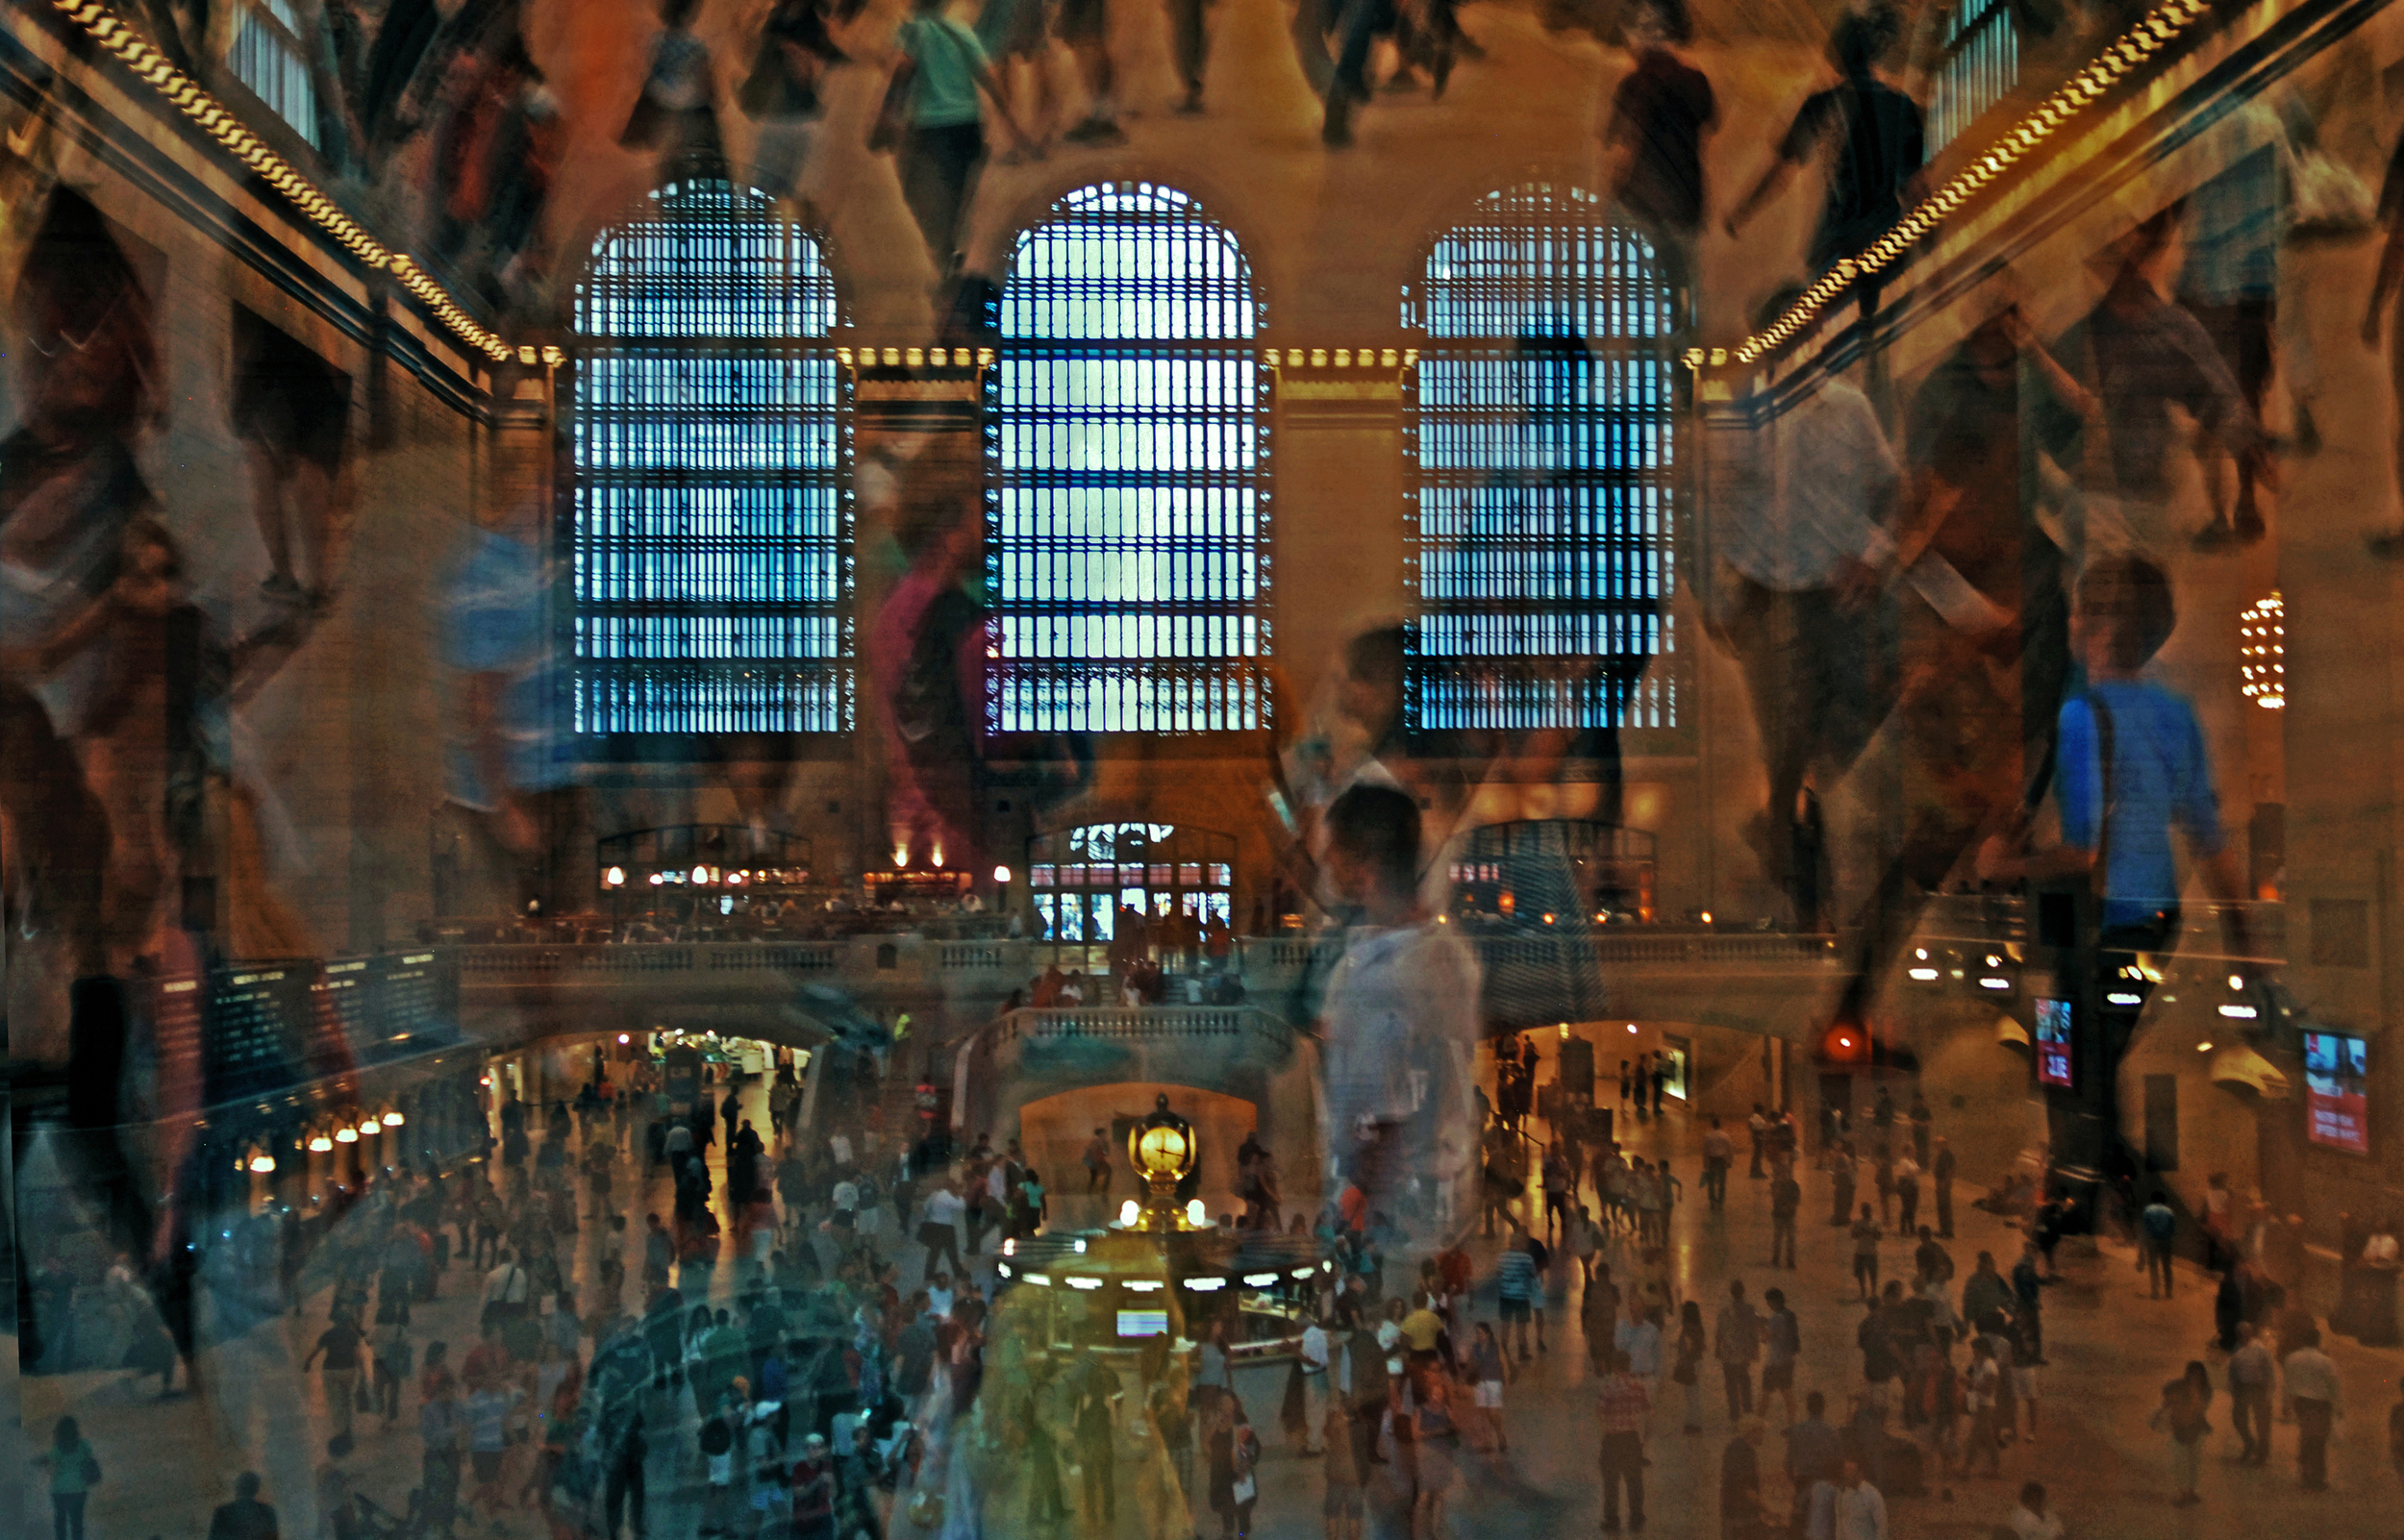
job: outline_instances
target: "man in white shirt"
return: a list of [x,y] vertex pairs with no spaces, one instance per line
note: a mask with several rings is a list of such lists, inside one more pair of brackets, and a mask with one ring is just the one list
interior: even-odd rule
[[1840,1478],[1836,1481],[1820,1480],[1814,1488],[1806,1528],[1806,1540],[1888,1540],[1889,1532],[1883,1496],[1863,1478],[1859,1465],[1849,1460],[1842,1465]]
[[[1720,426],[1705,433],[1705,471],[1719,567],[1713,575],[1709,626],[1742,666],[1768,774],[1767,818],[1761,848],[1773,882],[1788,882],[1798,802],[1810,765],[1824,758],[1831,778],[1844,774],[1884,718],[1872,616],[1884,566],[1894,553],[1886,529],[1900,478],[1895,460],[1866,396],[1852,385],[1833,378],[1765,423]],[[1795,295],[1784,290],[1767,303],[1780,309]]]
[[498,1254],[496,1266],[488,1273],[484,1293],[484,1319],[487,1324],[513,1319],[525,1315],[530,1282],[527,1271],[506,1248]]
[[1628,1299],[1626,1312],[1615,1329],[1615,1346],[1629,1358],[1629,1374],[1649,1384],[1658,1385],[1662,1369],[1662,1342],[1660,1327],[1652,1321],[1640,1296],[1632,1290]]
[[1306,1422],[1304,1433],[1305,1453],[1321,1453],[1323,1450],[1311,1444],[1311,1439],[1325,1427],[1331,1350],[1329,1335],[1322,1322],[1315,1317],[1301,1334],[1299,1350],[1306,1403]]
[[2047,1507],[2047,1491],[2042,1483],[2031,1481],[2022,1486],[2018,1503],[2007,1521],[2016,1540],[2063,1540],[2065,1529],[2061,1517]]
[[2334,1363],[2320,1349],[2321,1335],[2316,1327],[2301,1332],[2299,1345],[2285,1360],[2286,1387],[2298,1428],[2298,1459],[2303,1490],[2313,1492],[2326,1491],[2326,1451],[2333,1424],[2342,1414],[2339,1379]]
[[1390,787],[1358,783],[1336,800],[1325,815],[1324,867],[1337,895],[1362,911],[1325,992],[1322,1066],[1330,1154],[1365,1197],[1369,1210],[1384,1214],[1402,1233],[1390,1251],[1410,1277],[1418,1259],[1434,1255],[1455,1219],[1472,1214],[1479,1165],[1471,1065],[1478,1035],[1479,965],[1453,927],[1437,923],[1419,903],[1420,818],[1415,799]]
[[932,1277],[947,1265],[950,1271],[964,1271],[961,1257],[958,1225],[965,1210],[964,1200],[947,1182],[939,1184],[922,1204],[918,1236],[927,1253],[921,1277]]

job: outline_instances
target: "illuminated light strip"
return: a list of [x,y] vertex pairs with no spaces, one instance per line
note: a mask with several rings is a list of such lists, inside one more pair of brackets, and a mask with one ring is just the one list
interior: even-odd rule
[[508,360],[513,351],[502,339],[474,321],[439,286],[424,276],[405,255],[389,252],[307,179],[142,37],[94,0],[53,0],[59,10],[154,88],[369,268],[395,271],[412,293],[472,348],[496,362]]
[[[1885,270],[1943,219],[2205,13],[2206,0],[2168,0],[2104,49],[2098,57],[1935,193],[1922,200],[1888,236],[1838,269],[1864,278]],[[1736,360],[1748,365],[1782,345],[1816,317],[1853,280],[1832,283],[1834,273],[1822,276],[1783,316],[1735,348]],[[1702,366],[1702,350],[1690,348],[1683,358],[1690,368]]]

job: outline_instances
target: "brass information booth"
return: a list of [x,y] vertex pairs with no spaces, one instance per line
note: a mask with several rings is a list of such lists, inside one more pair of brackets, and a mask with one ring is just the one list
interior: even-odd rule
[[1295,1353],[1312,1303],[1332,1264],[1317,1257],[1314,1238],[1254,1231],[1222,1232],[1207,1223],[1199,1201],[1180,1206],[1175,1193],[1194,1167],[1197,1152],[1194,1127],[1169,1109],[1164,1093],[1153,1112],[1129,1130],[1129,1161],[1147,1187],[1143,1200],[1127,1199],[1116,1222],[1103,1230],[1051,1232],[1006,1242],[997,1266],[1002,1292],[995,1306],[998,1330],[1028,1357],[1069,1357],[1085,1350],[1133,1356],[1154,1338],[1165,1335],[1176,1354],[1189,1353],[1220,1320],[1229,1326],[1230,1357],[1240,1362],[1276,1358]]

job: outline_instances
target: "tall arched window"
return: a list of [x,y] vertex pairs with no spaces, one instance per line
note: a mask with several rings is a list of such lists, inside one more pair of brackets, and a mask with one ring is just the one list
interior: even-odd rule
[[1260,730],[1268,717],[1263,667],[1271,651],[1266,460],[1267,380],[1252,346],[1261,316],[1248,263],[1236,238],[1185,194],[1151,183],[1101,183],[1061,198],[1043,222],[1019,236],[998,310],[1003,347],[989,378],[989,567],[997,633],[988,705],[990,731],[1195,733]]
[[1407,694],[1408,727],[1423,735],[1499,730],[1565,732],[1597,744],[1606,730],[1676,727],[1677,699],[1669,606],[1673,580],[1671,294],[1643,237],[1609,222],[1597,198],[1575,188],[1529,183],[1491,194],[1429,247],[1422,282],[1406,289],[1404,323],[1422,334],[1408,442],[1412,462],[1408,573],[1415,608]]
[[779,214],[766,194],[704,178],[665,186],[637,216],[601,234],[577,294],[573,430],[574,731],[590,735],[834,733],[849,729],[854,715],[848,385],[828,340],[838,319],[838,297],[817,237]]

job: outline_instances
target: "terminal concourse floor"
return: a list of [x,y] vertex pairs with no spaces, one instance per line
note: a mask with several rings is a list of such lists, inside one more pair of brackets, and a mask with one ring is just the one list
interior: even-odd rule
[[[2299,1491],[2292,1425],[2277,1428],[2277,1455],[2266,1469],[2239,1468],[2224,1389],[2214,1409],[2199,1506],[2173,1509],[2166,1436],[2146,1428],[2162,1383],[2196,1357],[2225,1385],[2224,1358],[2210,1351],[2211,1280],[2183,1263],[2174,1301],[2151,1302],[2126,1247],[2071,1240],[2062,1247],[2064,1280],[2044,1291],[2049,1366],[2041,1371],[2040,1437],[2004,1451],[2001,1477],[1955,1479],[1942,1492],[1891,1503],[1891,1534],[1984,1536],[2007,1516],[2022,1479],[2045,1480],[2073,1535],[2232,1537],[2304,1529],[2336,1536],[2392,1533],[2398,1480],[2384,1455],[2384,1428],[2404,1355],[2331,1340],[2346,1397],[2332,1451],[2332,1491],[2311,1496]],[[107,1477],[90,1501],[89,1534],[108,1537],[200,1537],[241,1469],[259,1470],[289,1537],[319,1533],[313,1494],[330,1428],[317,1377],[295,1369],[326,1324],[330,1289],[317,1279],[300,1311],[203,1354],[200,1393],[161,1402],[119,1371],[24,1378],[19,1461],[44,1445],[59,1415],[75,1414],[97,1451]],[[1631,1151],[1669,1158],[1687,1187],[1670,1228],[1677,1289],[1715,1315],[1731,1278],[1743,1278],[1752,1295],[1781,1285],[1800,1317],[1804,1353],[1795,1391],[1823,1390],[1838,1407],[1861,1385],[1849,1242],[1827,1224],[1827,1180],[1807,1171],[1799,1269],[1767,1270],[1766,1182],[1746,1180],[1741,1147],[1724,1213],[1704,1205],[1693,1121],[1677,1107],[1627,1130]],[[1508,1394],[1509,1456],[1494,1460],[1464,1451],[1445,1528],[1459,1537],[1593,1533],[1598,1519],[1590,1388],[1572,1281],[1551,1294],[1546,1352],[1525,1367]],[[1731,1434],[1717,1376],[1707,1361],[1702,1434],[1682,1435],[1671,1385],[1648,1444],[1648,1534],[1716,1535],[1718,1461]],[[1290,1452],[1277,1427],[1283,1367],[1244,1370],[1237,1389],[1267,1449],[1252,1532],[1268,1540],[1322,1534],[1320,1462]],[[702,1468],[690,1398],[678,1390],[648,1402],[650,1535],[696,1535]],[[419,1449],[413,1395],[392,1431],[362,1413],[356,1452],[341,1465],[380,1505],[399,1509],[418,1477]],[[481,1277],[455,1263],[415,1323],[414,1341],[449,1340],[455,1361],[473,1340]],[[1981,1249],[2015,1255],[2016,1230],[1966,1203],[1978,1185],[1965,1177],[1952,1253],[1965,1278]],[[515,1508],[461,1522],[458,1533],[535,1538],[548,1532],[540,1514]],[[1028,1533],[1016,1483],[988,1493],[983,1533]],[[1112,1531],[1072,1519],[1060,1534],[1138,1536],[1137,1506],[1123,1485],[1118,1526]],[[587,1219],[574,1242],[579,1286],[591,1279],[602,1227]],[[1786,1503],[1776,1410],[1763,1456],[1773,1504]],[[47,1532],[39,1473],[25,1484],[24,1534]],[[1492,1242],[1483,1242],[1475,1318],[1492,1319]],[[1372,1483],[1369,1535],[1407,1535]],[[896,1250],[905,1285],[916,1283],[921,1253],[913,1243]],[[1907,1250],[1890,1240],[1881,1254],[1887,1276],[1909,1268]],[[720,1268],[713,1299],[731,1302],[734,1268]],[[890,1533],[931,1535],[895,1512]],[[664,1182],[652,1181],[643,1205],[664,1207]],[[1196,1532],[1216,1533],[1216,1517],[1202,1507]],[[630,1237],[640,1234],[642,1205],[630,1205]]]

